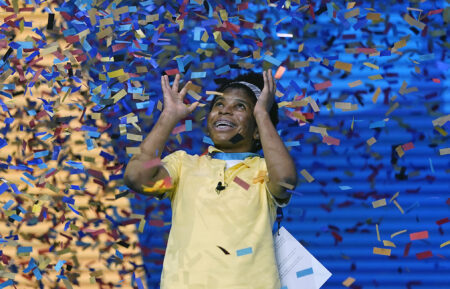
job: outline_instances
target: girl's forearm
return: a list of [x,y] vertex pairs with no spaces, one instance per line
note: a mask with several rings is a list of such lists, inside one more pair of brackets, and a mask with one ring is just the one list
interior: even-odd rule
[[297,182],[297,174],[294,161],[293,160],[271,121],[269,113],[263,112],[254,115],[257,123],[260,139],[269,175],[269,182],[268,184],[272,194],[280,198],[285,198],[289,196],[284,187],[278,184],[280,182],[286,183],[295,186]]

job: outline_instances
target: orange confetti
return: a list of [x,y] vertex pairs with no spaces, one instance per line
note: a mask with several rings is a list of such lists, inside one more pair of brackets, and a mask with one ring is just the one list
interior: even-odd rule
[[274,77],[276,78],[274,79],[280,79],[286,70],[286,67],[282,66],[279,66]]

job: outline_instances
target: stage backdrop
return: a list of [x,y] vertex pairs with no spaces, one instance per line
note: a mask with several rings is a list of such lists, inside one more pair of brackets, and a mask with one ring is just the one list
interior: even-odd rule
[[181,1],[52,1],[0,1],[0,104],[1,108],[0,143],[0,288],[14,285],[18,288],[158,288],[171,217],[170,203],[134,194],[123,183],[124,168],[158,118],[163,106],[159,78],[164,73],[172,76],[181,72],[184,81],[193,80],[186,101],[204,104],[179,124],[168,143],[164,155],[179,149],[202,154],[210,141],[204,134],[206,106],[216,88],[215,79],[233,77],[241,73],[272,68],[276,73],[280,121],[277,130],[296,161],[299,178],[290,203],[285,209],[282,223],[333,275],[322,288],[449,288],[450,253],[449,216],[450,197],[449,154],[450,109],[448,87],[448,28],[450,9],[444,1],[242,1],[189,0]]

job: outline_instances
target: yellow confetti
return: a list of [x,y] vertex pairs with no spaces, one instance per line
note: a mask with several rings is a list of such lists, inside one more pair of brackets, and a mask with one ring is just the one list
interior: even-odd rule
[[352,107],[352,103],[342,102],[335,102],[334,105],[335,103],[335,108],[338,109],[351,109]]
[[367,13],[366,18],[366,19],[370,20],[374,20],[375,21],[380,20],[380,15],[381,17],[380,13]]
[[134,134],[128,133],[127,136],[127,140],[137,141],[141,141],[143,140],[143,136],[141,135]]
[[369,62],[364,62],[363,64],[368,67],[378,70],[379,68],[380,67]]
[[378,75],[374,75],[368,76],[369,79],[374,80],[378,80],[383,79],[383,78],[381,74],[376,74]]
[[391,252],[391,249],[387,249],[375,247],[373,247],[373,254],[381,255],[390,256]]
[[362,84],[362,81],[361,80],[358,80],[348,83],[348,86],[352,88],[353,87],[354,87],[358,86]]
[[385,116],[387,116],[392,113],[395,109],[399,107],[399,103],[397,101],[396,103],[392,104],[388,110],[385,114]]
[[346,287],[350,287],[356,280],[352,277],[348,277],[347,279],[342,282],[342,284]]
[[386,199],[384,198],[373,202],[372,201],[373,208],[377,208],[379,207],[386,206]]
[[354,9],[350,11],[346,12],[344,16],[345,18],[346,19],[357,16],[357,14],[358,16],[360,12],[359,8],[355,8],[357,9]]
[[388,240],[383,240],[383,245],[386,247],[392,247],[396,248],[395,244],[392,242]]
[[334,65],[334,68],[339,69],[346,70],[344,71],[351,72],[352,68],[352,64],[350,63],[343,62],[339,61],[336,61]]
[[440,155],[446,155],[450,154],[450,148],[444,148],[439,150]]
[[347,4],[347,8],[345,9],[351,9],[355,6],[356,2],[348,2]]
[[396,194],[394,194],[394,196],[390,199],[389,203],[390,203],[395,199],[398,197],[399,193],[400,192],[396,192]]
[[450,245],[450,240],[445,242],[441,244],[440,243],[440,248],[443,248],[445,246]]
[[126,150],[127,154],[133,154],[131,155],[137,154],[141,154],[141,150],[140,147],[126,147]]
[[121,89],[120,91],[115,94],[112,98],[113,100],[114,98],[114,103],[118,102],[118,101],[124,97],[127,93],[124,89]]
[[373,145],[376,141],[377,140],[373,137],[371,137],[371,138],[366,141],[366,142],[369,146]]
[[405,13],[404,16],[404,20],[409,24],[413,26],[415,26],[421,30],[423,30],[425,28],[425,24],[421,22],[420,22],[413,18],[407,13]]
[[378,224],[376,224],[376,228],[377,238],[378,241],[381,241],[380,237],[379,228]]
[[303,43],[299,45],[298,49],[298,53],[302,52],[304,48],[304,43]]
[[372,97],[372,102],[375,103],[376,103],[379,95],[381,91],[381,88],[379,87],[378,86]]
[[404,214],[404,212],[402,208],[398,203],[396,200],[393,201],[394,203],[402,214]]
[[396,232],[392,234],[391,235],[391,239],[398,235],[402,234],[406,232],[407,232],[406,228],[405,230],[403,230]]
[[140,221],[138,229],[138,231],[142,233],[144,229],[144,228],[146,222],[144,218],[143,217]]
[[305,179],[310,183],[314,181],[315,180],[314,177],[311,176],[308,171],[305,170],[307,169],[304,169],[300,171],[300,172]]
[[443,129],[440,127],[436,126],[433,128],[441,134],[441,135],[445,137],[446,135],[447,137],[447,132]]
[[108,74],[108,77],[113,78],[115,78],[121,76],[125,74],[124,70],[122,68],[111,72],[106,73]]
[[396,147],[395,150],[400,158],[404,155],[404,152],[401,146],[400,145]]

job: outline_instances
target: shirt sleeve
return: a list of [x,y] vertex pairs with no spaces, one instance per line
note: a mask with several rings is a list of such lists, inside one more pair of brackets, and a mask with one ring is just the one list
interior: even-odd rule
[[[289,197],[285,199],[280,199],[275,197],[270,191],[267,185],[267,183],[268,182],[264,181],[264,185],[266,190],[267,195],[268,195],[270,200],[272,200],[275,205],[279,207],[286,207],[289,203],[291,199],[292,195],[289,195]],[[267,168],[265,160],[262,158],[263,161],[262,168],[267,171]]]
[[162,200],[168,197],[171,201],[172,200],[176,191],[178,184],[181,170],[181,166],[183,162],[183,158],[187,155],[185,151],[179,150],[168,155],[161,160],[162,165],[166,169],[171,180],[172,188],[171,190],[167,191],[162,194],[154,197],[158,200]]

